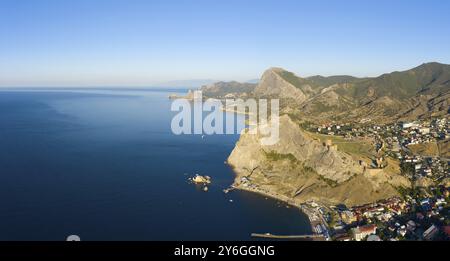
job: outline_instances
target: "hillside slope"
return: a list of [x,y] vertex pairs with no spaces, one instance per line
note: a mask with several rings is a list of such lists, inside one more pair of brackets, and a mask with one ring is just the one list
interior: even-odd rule
[[314,200],[328,204],[335,204],[344,203],[350,205],[359,205],[398,195],[395,186],[409,186],[408,180],[399,175],[400,169],[394,164],[385,170],[371,170],[364,168],[364,164],[353,156],[341,150],[335,146],[326,146],[317,140],[313,139],[306,133],[286,115],[280,118],[280,142],[273,146],[261,146],[258,135],[242,134],[240,139],[227,161],[234,169],[237,174],[235,181],[235,185],[242,188],[256,187],[259,192],[263,191],[267,194],[301,203],[310,200]]
[[441,116],[449,113],[450,95],[450,65],[435,63],[428,63],[406,71],[389,73],[373,78],[358,78],[350,76],[333,76],[329,77],[317,76],[306,78],[299,77],[292,73],[280,68],[271,68],[264,73],[260,82],[253,92],[254,97],[273,98],[279,98],[283,100],[283,104],[290,110],[294,110],[306,118],[313,118],[322,120],[333,119],[350,119],[355,121],[368,117],[377,120],[389,121],[403,119],[413,119],[434,116]]

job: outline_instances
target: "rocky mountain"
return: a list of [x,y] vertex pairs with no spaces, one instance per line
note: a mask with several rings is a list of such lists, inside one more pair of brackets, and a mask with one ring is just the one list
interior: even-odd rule
[[[329,205],[344,203],[349,206],[366,204],[398,195],[397,187],[410,187],[410,182],[401,173],[398,160],[386,157],[384,169],[372,168],[373,162],[378,160],[371,139],[341,140],[337,137],[325,137],[302,130],[299,124],[302,120],[327,121],[351,121],[372,120],[377,122],[392,121],[442,115],[449,115],[450,93],[450,65],[435,63],[427,63],[407,71],[390,73],[371,78],[358,78],[350,76],[333,76],[329,77],[317,76],[303,78],[280,68],[271,68],[264,73],[260,81],[249,95],[258,98],[279,98],[281,102],[282,115],[280,119],[280,141],[274,146],[264,146],[260,144],[260,136],[243,133],[227,161],[236,171],[235,187],[241,188],[273,196],[282,200],[300,203],[313,200]],[[448,143],[436,144],[435,151],[440,153],[447,148]]]
[[450,65],[435,63],[428,63],[407,71],[389,73],[373,78],[358,78],[350,76],[333,76],[329,77],[317,76],[302,78],[280,68],[271,68],[264,73],[259,84],[255,89],[253,94],[258,97],[277,97],[285,100],[290,110],[296,110],[301,116],[319,119],[338,119],[343,118],[357,120],[368,117],[378,120],[394,120],[410,118],[428,117],[434,115],[444,115],[449,113],[450,83]]
[[285,114],[280,119],[280,141],[274,146],[264,146],[260,144],[260,136],[243,133],[235,148],[227,161],[234,169],[237,174],[234,184],[238,187],[264,193],[281,199],[302,203],[311,199],[328,204],[335,204],[344,203],[350,206],[368,203],[398,195],[395,186],[409,186],[408,180],[401,176],[398,163],[391,162],[389,168],[373,170],[367,168],[369,159],[359,155],[353,155],[336,145],[322,143],[305,132]]
[[280,68],[269,68],[263,75],[259,83],[255,89],[254,92],[255,95],[261,97],[276,97],[288,99],[292,99],[296,100],[300,103],[305,101],[307,98],[307,93],[311,88],[305,80],[296,76],[295,75]]
[[228,96],[233,97],[245,96],[251,94],[254,90],[257,84],[253,83],[242,83],[234,81],[230,82],[218,82],[207,85],[202,86],[201,90],[202,90],[204,96],[214,98],[225,98],[228,94]]

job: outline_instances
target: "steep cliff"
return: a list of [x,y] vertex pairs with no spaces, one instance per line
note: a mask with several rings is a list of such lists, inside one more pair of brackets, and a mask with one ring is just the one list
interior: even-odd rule
[[313,139],[286,115],[280,118],[280,142],[272,146],[261,146],[260,141],[261,136],[243,133],[235,148],[227,161],[234,169],[236,173],[235,185],[242,188],[252,189],[279,197],[279,198],[292,200],[300,203],[310,200],[314,200],[329,204],[344,203],[350,205],[358,205],[372,202],[397,195],[396,186],[409,186],[408,180],[399,175],[399,170],[393,166],[388,170],[369,170],[364,168],[365,164],[333,145],[325,144]]
[[271,68],[265,71],[258,85],[254,90],[254,94],[259,97],[273,97],[273,96],[286,99],[291,99],[295,100],[300,103],[306,100],[307,96],[303,90],[310,88],[306,83],[304,84],[300,82],[298,77],[294,76],[290,78],[297,81],[298,81],[298,85],[294,82],[284,75],[286,71],[280,68]]

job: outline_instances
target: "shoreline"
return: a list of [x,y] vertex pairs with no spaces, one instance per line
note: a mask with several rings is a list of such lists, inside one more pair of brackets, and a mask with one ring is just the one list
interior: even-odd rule
[[[277,200],[296,208],[301,212],[306,215],[309,221],[312,233],[318,234],[315,227],[317,222],[317,215],[314,214],[316,211],[305,203],[297,203],[293,200],[285,196],[273,193],[274,192],[265,191],[258,189],[249,187],[245,187],[239,184],[238,185],[235,180],[230,187],[231,189],[244,191],[252,193],[259,194],[259,195]],[[235,176],[235,178],[239,176],[239,173],[237,173],[233,165],[229,164],[227,159],[226,163],[231,169]],[[323,217],[319,219],[323,220]],[[328,226],[325,224],[327,228]]]
[[270,192],[252,188],[240,186],[240,185],[233,184],[231,187],[234,189],[243,191],[255,193],[260,195],[268,197],[282,202],[290,206],[297,208],[301,210],[301,205],[303,204],[299,204],[288,198],[284,196],[276,194]]
[[262,190],[248,187],[244,187],[236,184],[232,184],[231,188],[238,190],[244,191],[257,194],[273,199],[277,200],[297,209],[308,217],[309,223],[310,223],[311,231],[314,235],[322,235],[321,233],[317,233],[316,225],[320,224],[326,227],[328,227],[326,223],[324,224],[323,216],[319,213],[311,206],[307,203],[297,203],[293,200],[285,196]]

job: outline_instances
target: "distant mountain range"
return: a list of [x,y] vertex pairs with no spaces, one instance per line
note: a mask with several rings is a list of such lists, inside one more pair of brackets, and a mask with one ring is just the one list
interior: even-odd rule
[[210,97],[219,97],[224,98],[228,96],[237,97],[241,97],[242,95],[246,96],[254,91],[257,85],[256,83],[242,83],[234,81],[230,82],[218,82],[211,84],[202,86],[201,90],[205,96]]
[[[174,87],[193,88],[197,88],[200,86],[213,85],[211,84],[222,82],[224,81],[222,81],[211,79],[193,79],[189,80],[179,80],[164,82],[154,83],[153,86]],[[245,82],[246,83],[250,83],[255,84],[259,82],[259,79],[253,79]]]
[[303,78],[281,68],[271,68],[265,71],[259,83],[255,84],[233,82],[229,83],[221,82],[202,87],[207,96],[222,97],[226,95],[251,96],[263,98],[282,98],[283,109],[300,115],[306,118],[312,118],[320,120],[360,120],[365,117],[374,120],[393,120],[441,116],[449,113],[450,97],[450,65],[435,63],[427,63],[406,71],[387,73],[378,77],[364,78],[359,78],[351,76],[332,76],[328,77],[318,76]]
[[217,82],[218,82],[218,80],[208,79],[192,79],[190,80],[177,80],[165,82],[154,83],[153,85],[157,86],[172,87],[195,88],[199,86],[201,86],[211,84]]

